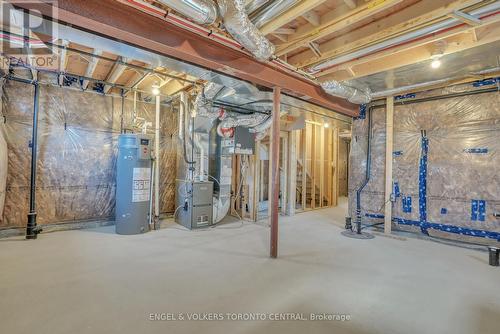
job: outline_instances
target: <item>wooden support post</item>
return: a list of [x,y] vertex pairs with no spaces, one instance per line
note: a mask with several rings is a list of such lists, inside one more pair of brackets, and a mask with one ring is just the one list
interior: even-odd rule
[[273,258],[277,258],[278,252],[278,233],[279,203],[279,172],[280,128],[280,107],[281,90],[279,87],[275,87],[273,93],[273,106],[272,119],[270,157],[269,163],[272,170],[272,178],[270,182],[271,191],[272,197],[268,200],[271,207],[270,225],[271,225],[271,238],[270,256]]
[[307,136],[309,135],[307,129],[307,124],[301,132],[301,137],[302,145],[301,143],[302,151],[302,205],[302,211],[306,211],[307,201],[307,168],[306,170],[307,162],[308,149],[307,140]]
[[392,169],[393,147],[393,124],[394,102],[394,98],[391,96],[387,97],[386,110],[386,155],[385,178],[385,196],[384,231],[387,235],[391,233],[392,214],[392,203],[391,198],[393,185],[392,182]]
[[294,130],[289,132],[288,142],[289,146],[288,172],[288,189],[289,197],[288,195],[287,214],[290,215],[295,215],[296,198],[297,176],[297,135],[298,131]]
[[339,158],[338,160],[339,152],[339,130],[337,126],[333,129],[332,133],[333,137],[333,162],[334,168],[332,192],[332,206],[337,206],[338,204],[339,188]]
[[324,168],[325,164],[325,130],[324,126],[321,126],[320,137],[319,150],[320,148],[320,164],[319,169],[320,167],[319,174],[320,174],[319,178],[320,182],[319,187],[319,207],[323,207],[324,205],[325,192],[326,190],[324,186],[325,184],[325,172]]

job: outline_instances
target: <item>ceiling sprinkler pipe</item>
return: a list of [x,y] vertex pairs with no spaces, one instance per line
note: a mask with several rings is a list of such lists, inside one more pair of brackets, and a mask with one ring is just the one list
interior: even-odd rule
[[[349,53],[326,61],[314,66],[309,69],[309,73],[317,73],[352,60],[362,58],[362,57],[382,50],[389,49],[396,46],[421,37],[435,33],[437,33],[441,30],[454,27],[461,24],[462,22],[454,18],[450,18],[429,26],[419,29],[413,31],[403,35],[388,39],[380,43],[355,51]],[[480,18],[489,14],[494,13],[500,9],[500,2],[497,1],[491,4],[471,11],[467,14]]]

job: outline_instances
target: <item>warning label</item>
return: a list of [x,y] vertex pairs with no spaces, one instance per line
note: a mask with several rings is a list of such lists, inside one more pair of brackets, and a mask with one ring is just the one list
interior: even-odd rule
[[150,200],[150,196],[151,182],[150,180],[151,176],[151,168],[133,168],[133,183],[132,198],[132,202],[146,202]]

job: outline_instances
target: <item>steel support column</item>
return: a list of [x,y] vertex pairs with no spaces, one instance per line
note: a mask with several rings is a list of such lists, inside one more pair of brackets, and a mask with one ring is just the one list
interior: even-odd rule
[[278,254],[278,230],[279,208],[279,197],[280,189],[279,178],[280,180],[279,169],[280,143],[280,128],[281,90],[279,87],[275,87],[273,93],[273,109],[272,116],[271,139],[270,167],[271,169],[271,197],[269,201],[269,204],[271,208],[270,222],[271,230],[271,237],[270,254],[271,258],[277,258]]
[[37,216],[36,209],[36,188],[37,154],[38,124],[39,102],[40,88],[39,84],[35,82],[34,85],[33,117],[32,131],[31,148],[31,164],[30,187],[30,210],[28,216],[28,221],[26,231],[26,239],[36,239],[38,234],[42,231],[37,225],[36,220]]

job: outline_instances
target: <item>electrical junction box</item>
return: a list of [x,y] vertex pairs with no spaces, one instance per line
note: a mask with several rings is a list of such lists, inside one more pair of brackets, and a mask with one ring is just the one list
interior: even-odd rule
[[176,208],[177,206],[175,221],[189,229],[196,229],[206,227],[213,225],[213,182],[201,181],[194,181],[176,180],[176,187],[177,191],[176,196]]
[[234,154],[249,155],[253,155],[255,150],[255,133],[250,133],[248,128],[240,127],[235,127],[234,137],[224,139],[224,143],[222,145],[223,150],[222,154]]
[[118,141],[117,174],[116,179],[116,233],[129,235],[143,233],[149,231],[149,213],[151,197],[152,175],[151,171],[152,165],[151,147],[152,142],[151,138],[146,135],[140,134],[120,134]]

